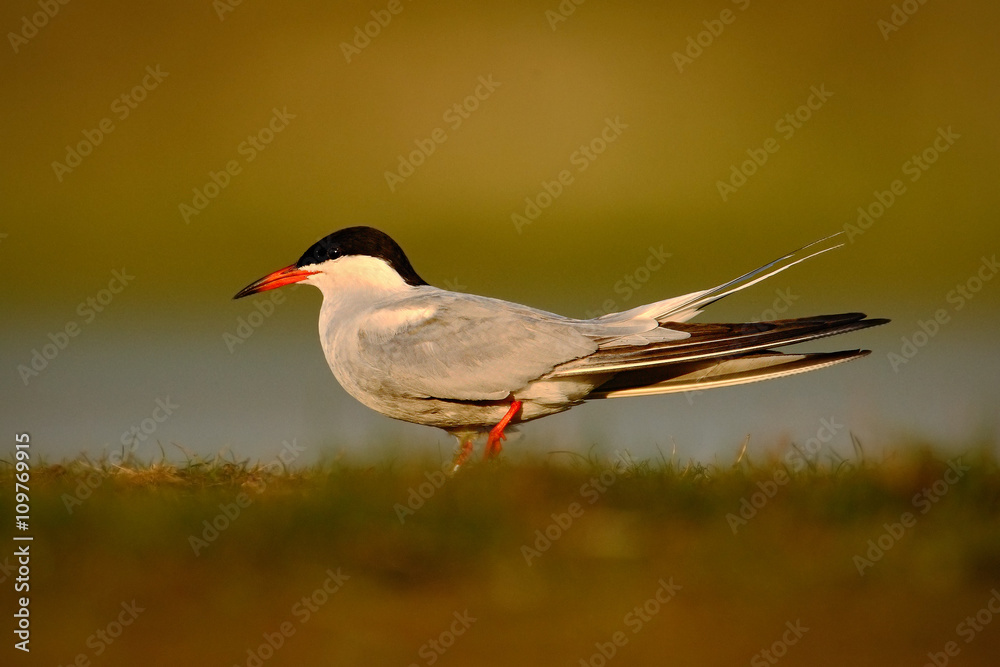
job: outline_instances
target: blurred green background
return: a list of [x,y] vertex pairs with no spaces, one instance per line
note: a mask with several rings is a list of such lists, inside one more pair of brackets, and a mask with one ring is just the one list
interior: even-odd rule
[[[654,595],[661,576],[686,587],[616,659],[616,664],[735,664],[760,656],[798,617],[812,630],[781,664],[917,664],[955,638],[955,625],[987,604],[996,581],[999,281],[989,263],[1000,248],[997,5],[983,0],[902,4],[917,11],[892,32],[893,2],[791,3],[758,2],[408,2],[348,62],[342,45],[387,11],[387,2],[69,2],[47,19],[37,0],[11,0],[0,11],[9,49],[0,59],[5,121],[0,138],[0,278],[3,456],[13,451],[13,433],[31,433],[33,464],[133,447],[136,459],[226,456],[305,464],[342,457],[344,461],[274,482],[204,554],[193,556],[188,540],[247,488],[245,470],[226,478],[226,466],[144,470],[83,463],[35,469],[32,503],[35,664],[67,664],[81,653],[99,664],[238,664],[340,565],[353,579],[266,664],[431,664],[419,650],[465,608],[482,618],[439,664],[578,664],[622,626],[623,613]],[[810,349],[872,348],[867,360],[780,381],[695,394],[595,403],[528,425],[505,445],[506,459],[450,481],[404,526],[393,511],[451,454],[452,440],[439,431],[392,421],[362,407],[342,391],[327,369],[315,332],[320,294],[306,287],[234,302],[238,288],[294,260],[315,240],[345,225],[372,224],[395,236],[429,282],[579,316],[712,287],[857,221],[898,179],[901,195],[847,245],[711,307],[700,321],[739,321],[859,310],[894,320],[888,326],[810,345]],[[922,441],[951,456],[979,444],[983,459],[868,575],[859,578],[851,561],[949,468],[946,460],[879,454]],[[520,548],[581,496],[581,485],[600,469],[577,459],[626,451],[664,466],[620,480],[534,567],[523,563]],[[753,468],[791,442],[817,447],[823,463],[845,454],[857,464],[802,472],[736,537],[724,518],[768,481],[780,462]],[[133,598],[148,612],[102,654],[87,640]],[[517,229],[511,218],[565,169],[574,178],[532,224]],[[448,138],[392,190],[385,176],[438,129]],[[995,622],[954,663],[989,664],[996,654]],[[736,191],[720,196],[719,184],[765,147],[777,148]],[[68,172],[53,166],[103,125],[99,143]],[[579,157],[611,120],[622,132],[594,160]],[[189,221],[181,214],[214,175],[224,186]],[[4,609],[11,594],[10,548],[0,556]],[[9,476],[1,476],[3,526],[13,512]],[[923,343],[907,363],[890,363],[907,341]],[[729,467],[749,434],[746,468]],[[654,253],[670,253],[660,269],[643,272]],[[64,498],[90,491],[89,500],[70,511]],[[854,458],[853,433],[874,468]],[[133,276],[120,291],[114,271]],[[935,161],[914,173],[912,159]]]
[[[239,456],[270,457],[294,439],[310,461],[343,447],[382,454],[387,442],[448,453],[452,441],[440,433],[370,414],[339,389],[326,367],[315,332],[319,294],[291,289],[269,318],[256,313],[262,299],[232,302],[229,297],[248,282],[293,260],[316,239],[343,226],[370,223],[394,235],[429,282],[581,316],[611,304],[619,309],[715,285],[854,222],[898,178],[907,188],[873,225],[842,248],[712,307],[702,321],[772,317],[858,310],[893,319],[891,326],[816,345],[812,349],[871,347],[869,360],[780,382],[695,395],[594,404],[524,428],[526,448],[586,448],[597,442],[651,456],[661,446],[704,459],[733,453],[745,434],[806,440],[830,417],[855,432],[871,444],[904,431],[947,444],[995,432],[999,280],[988,281],[960,311],[946,296],[998,250],[997,6],[983,1],[925,4],[886,38],[877,22],[892,20],[892,3],[849,2],[823,6],[764,3],[585,3],[555,22],[556,1],[484,4],[404,2],[388,15],[385,4],[245,1],[235,6],[203,1],[140,5],[124,2],[70,3],[32,34],[22,23],[40,10],[34,2],[6,3],[0,21],[15,37],[0,64],[4,86],[2,276],[4,425],[33,433],[37,448],[53,458],[117,446],[165,400],[180,407],[141,438],[136,453],[151,457],[173,442],[206,456],[229,446]],[[533,223],[518,230],[511,219],[564,169],[575,179]],[[911,361],[894,369],[888,359],[940,308],[950,318]],[[385,175],[439,127],[448,139],[392,190]],[[771,137],[779,149],[724,201],[717,185]],[[933,145],[940,127],[959,136],[914,183],[903,165]],[[114,128],[68,173],[54,166],[105,118]],[[187,222],[181,211],[232,160],[240,171]],[[72,321],[80,330],[38,375],[23,373],[32,361]],[[608,118],[627,127],[581,171],[578,150],[599,136]],[[121,269],[136,277],[98,313],[85,307]],[[814,88],[832,94],[795,131],[777,123],[807,103]],[[348,63],[344,48],[374,16],[390,20]],[[285,125],[260,152],[244,143],[271,123],[274,109],[287,110]],[[671,254],[660,270],[636,274],[654,248]],[[260,324],[248,339],[233,344],[241,317]],[[481,78],[498,84],[481,100],[472,99]],[[454,104],[475,106],[456,128]],[[145,80],[138,103],[120,99]],[[638,290],[625,289],[624,276],[643,278]],[[676,52],[696,56],[679,68]]]
[[[995,665],[999,643],[1000,472],[989,450],[970,451],[946,461],[913,448],[887,459],[854,457],[843,465],[788,466],[789,460],[744,457],[738,465],[705,466],[674,460],[632,462],[622,451],[607,460],[509,455],[498,465],[476,465],[449,479],[432,460],[414,458],[361,467],[345,462],[278,475],[230,464],[158,467],[71,464],[32,471],[31,655],[0,647],[5,664],[197,666],[430,665],[770,665],[923,665],[951,644],[954,665]],[[13,515],[13,479],[5,467],[0,473],[0,515]],[[0,552],[0,601],[6,602],[14,578],[9,557]],[[0,523],[0,543],[10,543],[6,521]]]

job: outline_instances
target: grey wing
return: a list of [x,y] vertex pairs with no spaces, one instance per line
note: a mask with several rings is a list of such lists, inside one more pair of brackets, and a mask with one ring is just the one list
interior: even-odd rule
[[519,305],[489,298],[437,291],[399,304],[382,308],[367,319],[368,324],[360,330],[358,342],[361,359],[379,372],[404,395],[455,400],[501,400],[547,373],[560,364],[592,354],[599,346],[593,339],[578,331],[572,320]]

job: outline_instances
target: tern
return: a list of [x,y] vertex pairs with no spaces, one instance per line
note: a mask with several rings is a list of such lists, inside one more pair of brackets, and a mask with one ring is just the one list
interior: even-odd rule
[[235,294],[236,299],[302,281],[320,289],[323,299],[319,319],[320,342],[331,371],[346,391],[369,408],[395,419],[441,428],[458,438],[455,470],[470,457],[476,437],[488,432],[484,458],[497,456],[509,424],[525,422],[564,411],[587,400],[672,393],[743,384],[823,368],[865,356],[870,350],[782,353],[774,348],[872,327],[889,321],[852,313],[746,323],[689,323],[704,307],[808,259],[843,245],[835,235],[804,247],[722,285],[591,319],[574,319],[508,301],[433,287],[419,276],[399,245],[388,235],[372,227],[358,226],[338,230],[314,244],[294,263],[264,276]]

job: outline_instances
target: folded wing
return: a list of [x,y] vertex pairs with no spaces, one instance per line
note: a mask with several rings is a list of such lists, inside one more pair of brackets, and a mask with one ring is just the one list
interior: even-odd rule
[[[492,299],[428,288],[423,294],[367,320],[370,324],[360,329],[358,343],[361,360],[384,373],[401,395],[465,401],[488,401],[501,400],[564,363],[592,354],[599,349],[595,340],[579,331],[570,320],[522,306]],[[420,313],[420,317],[407,317],[398,313],[403,307],[407,313]]]

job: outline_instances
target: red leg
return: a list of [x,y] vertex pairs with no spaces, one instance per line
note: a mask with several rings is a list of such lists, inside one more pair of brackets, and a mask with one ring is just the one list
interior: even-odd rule
[[469,458],[473,451],[473,441],[471,438],[462,442],[460,448],[453,461],[453,471],[457,471]]
[[502,448],[501,441],[507,439],[503,432],[520,409],[522,405],[521,401],[514,400],[505,415],[495,427],[490,431],[485,451],[484,459],[490,459],[496,457],[500,452]]

